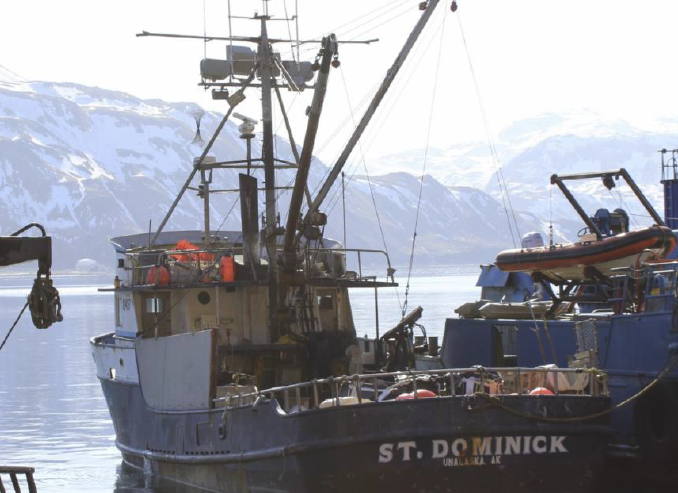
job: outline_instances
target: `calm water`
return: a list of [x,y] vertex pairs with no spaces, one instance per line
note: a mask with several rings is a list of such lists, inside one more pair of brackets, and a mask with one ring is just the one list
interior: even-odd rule
[[[47,330],[38,330],[33,327],[28,313],[24,314],[0,355],[0,464],[30,465],[36,468],[37,487],[40,493],[86,492],[91,493],[159,493],[185,491],[172,484],[161,484],[121,465],[121,458],[114,444],[114,433],[89,349],[89,340],[92,336],[111,331],[113,323],[112,294],[98,292],[98,287],[110,284],[110,277],[62,277],[54,279],[62,298],[64,321]],[[425,307],[422,322],[430,335],[442,336],[445,318],[452,315],[455,307],[466,301],[477,299],[479,292],[475,286],[477,267],[441,270],[437,276],[424,272],[412,278],[408,308]],[[0,339],[4,337],[24,303],[32,282],[32,278],[6,277],[0,280]],[[375,334],[374,290],[353,290],[351,294],[354,317],[358,334]],[[400,306],[395,289],[381,289],[379,295],[380,329],[382,333],[392,327],[400,318]],[[404,300],[404,280],[401,281],[400,300]]]

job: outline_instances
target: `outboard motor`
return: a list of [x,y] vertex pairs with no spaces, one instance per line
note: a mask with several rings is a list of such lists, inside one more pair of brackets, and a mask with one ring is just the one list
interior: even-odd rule
[[543,247],[544,245],[543,238],[539,232],[528,232],[522,236],[521,241],[521,248],[530,248]]

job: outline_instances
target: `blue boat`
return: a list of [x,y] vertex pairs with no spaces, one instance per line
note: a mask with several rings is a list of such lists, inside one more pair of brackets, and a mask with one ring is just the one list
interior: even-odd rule
[[[630,258],[629,265],[599,271],[595,265],[585,266],[571,279],[559,277],[538,267],[507,272],[499,269],[496,264],[484,265],[477,284],[482,290],[481,301],[464,305],[456,310],[461,317],[446,319],[442,355],[443,366],[556,366],[560,368],[596,368],[606,371],[613,405],[612,420],[615,436],[607,451],[608,463],[617,475],[623,470],[623,477],[645,481],[649,478],[674,485],[678,461],[678,308],[676,301],[678,285],[678,263],[673,252],[662,257],[652,251]],[[606,186],[614,186],[613,179],[628,173],[620,171],[551,177],[551,182],[557,184],[587,225],[584,235],[591,243],[609,241],[617,235],[629,234],[623,224],[624,214],[619,210],[611,214],[601,209],[592,217],[586,215],[564,184],[565,180],[601,178]],[[677,151],[661,150],[666,217],[663,221],[631,180],[627,180],[655,220],[654,228],[676,232],[678,228],[678,215],[674,212],[678,191]],[[523,244],[522,252],[553,251],[558,247]],[[548,309],[539,311],[532,307],[548,304]]]

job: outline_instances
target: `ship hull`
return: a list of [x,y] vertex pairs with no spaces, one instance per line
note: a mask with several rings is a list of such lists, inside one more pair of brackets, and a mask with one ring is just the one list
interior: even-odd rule
[[[254,411],[251,406],[232,409],[197,412],[156,412],[146,406],[138,385],[100,379],[117,435],[117,444],[126,462],[145,471],[196,487],[219,492],[360,492],[364,491],[481,493],[491,491],[557,493],[594,491],[597,486],[605,448],[610,436],[605,419],[576,423],[548,423],[517,416],[468,396],[462,396],[349,406],[291,414],[284,413],[275,400],[264,401]],[[563,416],[588,415],[609,407],[608,398],[576,396],[520,397],[505,396],[504,403],[511,408],[534,415]]]

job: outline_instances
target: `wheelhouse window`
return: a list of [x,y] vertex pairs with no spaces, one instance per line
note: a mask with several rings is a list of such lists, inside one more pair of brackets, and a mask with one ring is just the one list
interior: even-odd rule
[[124,300],[122,298],[118,297],[115,304],[115,326],[117,327],[121,327],[122,325],[122,317],[121,312],[122,314],[123,304]]
[[146,301],[146,313],[161,313],[163,310],[163,298],[147,298]]

